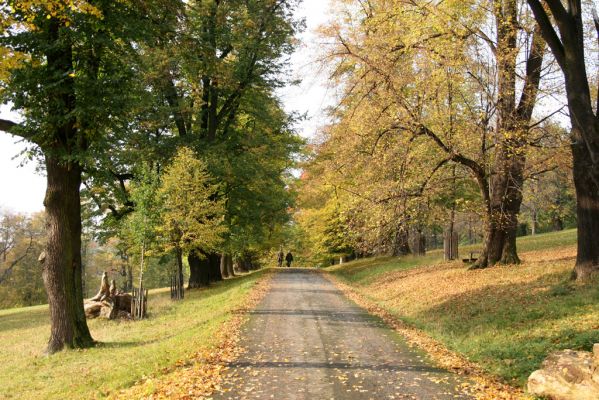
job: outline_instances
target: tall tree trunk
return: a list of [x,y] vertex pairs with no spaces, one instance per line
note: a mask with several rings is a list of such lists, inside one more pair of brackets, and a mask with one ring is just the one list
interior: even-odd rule
[[188,283],[188,289],[190,289],[208,286],[210,281],[209,276],[209,261],[207,257],[201,258],[195,251],[191,251],[188,256],[188,261],[190,268],[190,275]]
[[[572,277],[578,280],[586,280],[592,275],[599,272],[599,247],[596,240],[599,235],[599,96],[597,100],[597,109],[593,110],[589,81],[586,68],[584,30],[582,18],[582,5],[580,0],[569,0],[567,9],[559,2],[551,2],[548,9],[538,0],[527,0],[544,37],[564,74],[568,105],[572,128],[572,145],[574,182],[577,196],[578,250],[576,262]],[[599,40],[599,19],[594,15],[595,26]],[[559,34],[551,23],[553,18]]]
[[229,254],[227,254],[226,263],[226,269],[227,267],[229,277],[234,277],[235,275],[233,263],[233,259],[231,255]]
[[492,231],[487,263],[493,265],[498,262],[505,264],[519,264],[520,260],[517,254],[516,241],[518,222],[518,216],[522,202],[523,171],[526,157],[511,150],[505,151],[501,148],[499,158],[502,167],[493,180],[491,201],[492,213],[490,217],[492,222]]
[[220,268],[221,274],[223,278],[228,278],[229,276],[229,271],[228,271],[226,263],[227,263],[227,256],[224,252],[220,257]]
[[48,238],[43,269],[43,278],[48,297],[51,323],[51,333],[47,349],[48,353],[53,353],[64,348],[81,348],[93,345],[93,341],[87,325],[83,307],[83,298],[81,268],[81,230],[80,199],[81,169],[75,162],[64,163],[47,154],[46,159],[47,187],[44,203],[46,209]]
[[586,280],[592,275],[599,272],[599,246],[596,239],[599,238],[599,193],[591,172],[592,161],[586,146],[582,140],[576,140],[581,135],[574,130],[573,135],[575,141],[572,145],[574,180],[576,192],[577,206],[578,237],[577,248],[577,257],[575,267],[572,274],[573,279],[582,280]]
[[220,255],[217,253],[209,253],[207,256],[208,260],[209,270],[209,282],[216,282],[224,280],[221,273],[220,264]]
[[51,333],[47,349],[48,353],[53,353],[64,348],[74,348],[89,347],[94,343],[86,323],[83,304],[81,244],[82,231],[80,198],[81,168],[75,158],[87,149],[86,139],[80,135],[77,129],[77,122],[73,112],[76,106],[76,100],[73,80],[66,77],[73,69],[72,48],[68,39],[60,38],[60,25],[52,18],[48,32],[49,45],[46,50],[47,68],[49,72],[61,78],[48,91],[48,102],[49,114],[53,117],[48,127],[52,132],[52,140],[41,145],[45,158],[47,178],[47,186],[44,204],[46,209],[48,238],[43,269],[43,278],[48,297],[51,323]]
[[183,290],[184,286],[183,265],[183,253],[182,249],[177,247],[176,251],[177,271],[176,272],[178,278],[178,282],[177,289],[180,292],[176,295],[178,299],[183,299],[184,295]]
[[516,63],[518,51],[517,39],[519,28],[517,5],[517,0],[496,0],[494,4],[497,29],[497,46],[496,53],[498,73],[498,88],[497,155],[495,159],[491,180],[485,238],[480,257],[473,268],[484,268],[498,263],[509,264],[517,264],[521,262],[518,256],[516,242],[519,214],[522,202],[523,173],[526,160],[526,139],[540,83],[542,63],[545,45],[540,29],[535,30],[526,64],[526,75],[519,103],[516,106]]
[[393,239],[393,243],[392,256],[400,256],[410,254],[411,252],[409,245],[409,236],[407,230],[403,226],[399,226]]

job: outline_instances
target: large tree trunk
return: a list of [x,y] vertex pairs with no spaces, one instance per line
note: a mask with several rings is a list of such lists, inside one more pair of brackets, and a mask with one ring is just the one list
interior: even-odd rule
[[191,251],[188,256],[188,261],[190,268],[190,275],[188,285],[188,289],[198,288],[201,287],[205,287],[209,285],[209,262],[206,257],[202,258],[196,254],[196,251]]
[[209,270],[209,282],[215,282],[222,281],[223,279],[221,272],[220,266],[221,262],[220,263],[221,256],[217,253],[209,253],[207,256],[208,260]]
[[47,349],[48,353],[53,353],[66,347],[71,348],[89,347],[94,343],[87,325],[83,305],[81,258],[81,230],[80,199],[81,169],[75,162],[63,163],[49,154],[46,158],[47,188],[44,203],[46,211],[48,237],[43,268],[43,277],[48,297],[51,323],[51,334]]
[[518,223],[518,216],[522,202],[523,171],[526,157],[511,150],[503,152],[499,158],[503,168],[497,175],[492,184],[492,213],[490,217],[492,221],[487,264],[492,265],[499,262],[503,264],[519,264],[520,260],[517,253],[516,242]]
[[44,152],[47,177],[47,187],[44,202],[46,212],[48,237],[43,268],[43,278],[48,297],[51,323],[51,333],[47,349],[48,353],[53,353],[66,347],[71,348],[89,347],[94,343],[86,323],[83,304],[81,244],[81,212],[80,199],[81,169],[76,156],[87,149],[86,139],[78,133],[76,117],[73,113],[76,106],[75,90],[73,80],[66,77],[73,70],[72,49],[68,40],[60,37],[59,23],[52,18],[48,32],[48,40],[51,45],[46,49],[47,69],[59,79],[48,91],[48,111],[52,118],[48,126],[52,134],[52,139],[40,144]]
[[[597,109],[593,110],[588,76],[586,71],[584,29],[582,18],[582,6],[580,0],[568,1],[568,7],[564,8],[561,4],[546,9],[539,0],[527,0],[544,37],[564,74],[568,105],[572,128],[572,145],[574,182],[577,196],[578,250],[576,264],[572,275],[574,279],[585,280],[595,273],[599,272],[599,247],[596,242],[599,232],[599,98],[597,102]],[[599,37],[599,20],[595,17],[595,27]],[[559,35],[551,23],[554,19]]]
[[582,140],[576,140],[581,135],[573,129],[573,136],[576,141],[572,144],[574,180],[576,192],[577,204],[577,216],[578,230],[577,255],[576,264],[572,274],[573,279],[582,280],[586,280],[592,275],[599,272],[599,246],[597,240],[599,237],[599,193],[591,172],[592,161],[586,146]]
[[392,255],[398,257],[396,256],[401,256],[406,255],[411,253],[409,245],[409,237],[407,229],[402,226],[400,226],[395,233],[393,240],[393,244]]
[[526,161],[526,139],[540,83],[542,63],[545,45],[539,28],[534,32],[527,62],[525,80],[519,103],[516,106],[516,64],[518,51],[517,38],[519,30],[517,4],[517,0],[496,0],[494,5],[495,9],[497,29],[498,98],[497,111],[498,115],[497,128],[497,155],[494,163],[490,189],[485,239],[481,255],[473,268],[484,268],[498,263],[507,264],[519,264],[520,260],[517,253],[516,241],[518,225],[518,217],[522,202],[523,173]]

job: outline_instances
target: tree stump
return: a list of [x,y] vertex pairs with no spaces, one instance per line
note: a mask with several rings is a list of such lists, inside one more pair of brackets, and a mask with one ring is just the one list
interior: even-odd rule
[[108,284],[108,277],[105,271],[102,276],[99,292],[93,297],[84,302],[84,310],[87,318],[97,318],[97,317],[109,319],[121,318],[125,317],[130,318],[130,314],[132,297],[130,294],[120,292],[117,288],[114,279]]

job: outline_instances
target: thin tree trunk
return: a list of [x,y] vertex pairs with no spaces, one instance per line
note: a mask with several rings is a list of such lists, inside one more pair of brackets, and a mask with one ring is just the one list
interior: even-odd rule
[[229,254],[227,255],[226,264],[226,269],[227,267],[229,277],[234,277],[235,275],[233,263],[233,259],[231,255]]
[[392,251],[393,256],[400,256],[410,254],[411,252],[409,245],[409,236],[407,230],[402,226],[400,226],[395,233],[393,244],[393,253]]
[[184,296],[183,289],[184,285],[183,268],[183,253],[181,248],[176,248],[176,253],[177,269],[176,273],[177,279],[176,283],[177,295],[177,299],[182,299]]
[[227,268],[227,255],[224,253],[223,253],[220,258],[220,268],[221,274],[223,278],[228,278],[229,276],[229,272]]

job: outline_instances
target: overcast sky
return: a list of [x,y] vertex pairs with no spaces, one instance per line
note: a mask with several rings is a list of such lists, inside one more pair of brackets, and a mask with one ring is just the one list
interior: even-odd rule
[[[333,101],[326,88],[326,78],[318,70],[314,62],[315,57],[316,41],[314,29],[327,20],[329,15],[329,0],[304,0],[297,12],[297,16],[305,18],[307,26],[305,32],[300,36],[301,44],[291,58],[293,78],[303,80],[300,85],[279,90],[279,94],[284,104],[286,111],[291,112],[295,111],[307,115],[307,119],[297,127],[303,136],[311,136],[323,122],[323,115],[322,110]],[[19,139],[0,131],[0,208],[20,212],[35,212],[43,209],[43,200],[46,184],[44,176],[37,172],[35,163],[27,163],[21,167],[23,158],[18,156],[25,147],[24,143],[19,143]],[[6,106],[0,108],[0,118],[18,119]]]

